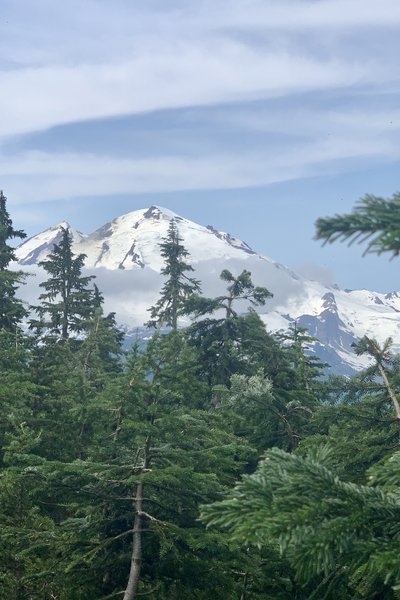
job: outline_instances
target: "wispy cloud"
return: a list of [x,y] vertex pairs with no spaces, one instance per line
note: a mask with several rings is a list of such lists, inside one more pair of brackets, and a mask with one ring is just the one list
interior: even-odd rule
[[[308,90],[320,90],[368,83],[381,84],[397,77],[391,66],[397,61],[380,60],[374,51],[368,52],[368,40],[364,40],[362,56],[349,39],[349,27],[356,28],[362,25],[391,27],[400,22],[400,4],[393,0],[383,0],[377,5],[373,0],[286,1],[234,0],[218,3],[205,1],[194,4],[167,2],[155,9],[138,8],[136,3],[116,1],[111,4],[98,0],[62,3],[39,0],[33,4],[24,0],[16,5],[9,0],[0,23],[1,53],[4,69],[0,72],[0,136],[19,134],[80,120],[177,107],[268,98]],[[307,30],[307,40],[298,36]],[[321,31],[320,27],[330,30],[331,34]]]
[[378,141],[365,137],[358,140],[347,136],[298,144],[281,153],[276,153],[273,146],[256,151],[244,151],[239,155],[232,153],[192,156],[158,156],[153,158],[133,159],[115,158],[111,156],[101,155],[31,152],[13,157],[1,157],[0,176],[7,189],[12,189],[14,204],[25,204],[76,197],[110,194],[145,193],[184,190],[200,190],[259,186],[314,175],[330,173],[348,169],[350,161],[363,159],[377,162],[393,155],[397,150],[397,143],[384,139]]
[[[85,0],[58,1],[3,0],[0,16],[0,168],[1,186],[7,189],[17,205],[94,195],[256,186],[345,169],[362,161],[394,161],[398,155],[397,134],[400,116],[395,101],[387,103],[387,109],[364,102],[366,95],[399,91],[400,75],[398,64],[400,11],[399,0],[252,0],[200,0],[194,4],[181,0],[138,2],[125,1]],[[92,152],[65,144],[61,132],[57,150],[28,148],[29,134],[72,123],[163,111],[168,121],[168,111],[190,107],[197,116],[209,106],[207,126],[208,145],[199,139],[200,122],[184,131],[185,141],[174,139],[178,134],[171,123],[170,146],[149,145],[141,156],[139,147],[118,155],[105,135]],[[336,100],[316,107],[311,96],[336,95]],[[275,133],[281,138],[277,147],[273,138]],[[18,149],[9,150],[16,139]]]
[[176,48],[164,49],[160,48],[153,54],[142,55],[127,62],[97,65],[33,67],[0,72],[0,115],[0,137],[24,133],[74,121],[171,108],[267,98],[301,91],[333,88],[369,81],[368,69],[362,64],[348,64],[332,59],[328,60],[283,54],[256,51],[239,43],[225,42],[204,47],[192,45],[178,44]]
[[317,27],[323,27],[328,29],[350,27],[358,29],[366,27],[391,26],[400,23],[400,7],[397,0],[384,0],[379,3],[369,0],[281,0],[277,2],[273,0],[230,0],[220,3],[219,10],[211,0],[199,3],[203,9],[206,4],[211,12],[219,15],[218,22],[227,22],[231,25],[259,27],[271,29],[290,30],[307,29]]

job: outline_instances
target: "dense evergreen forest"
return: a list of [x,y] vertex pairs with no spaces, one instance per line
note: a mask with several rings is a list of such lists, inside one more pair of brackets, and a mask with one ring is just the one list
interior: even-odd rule
[[[149,310],[150,341],[145,348],[139,340],[127,353],[113,313],[104,313],[102,293],[91,276],[83,276],[84,255],[73,255],[68,230],[42,265],[46,274],[36,306],[26,307],[17,297],[26,275],[9,269],[14,257],[12,242],[26,235],[15,228],[7,211],[6,197],[0,193],[0,445],[0,597],[5,600],[92,600],[149,598],[155,600],[355,600],[400,598],[400,456],[399,359],[391,354],[389,339],[383,346],[365,336],[355,348],[355,352],[371,354],[373,366],[351,379],[324,376],[324,366],[308,352],[313,339],[296,326],[281,336],[269,334],[254,308],[267,303],[274,290],[258,287],[247,270],[237,275],[225,270],[220,274],[227,291],[217,298],[204,298],[174,221],[159,248],[165,262],[159,300]],[[367,251],[400,253],[400,194],[389,200],[367,196],[351,214],[317,221],[317,237],[328,242],[342,240],[367,242]],[[238,301],[249,303],[246,314],[237,313]],[[189,326],[177,327],[182,316]]]

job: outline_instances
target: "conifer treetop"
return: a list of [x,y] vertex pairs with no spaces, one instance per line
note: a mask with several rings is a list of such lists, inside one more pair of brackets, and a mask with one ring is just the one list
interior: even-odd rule
[[0,190],[0,270],[4,271],[13,260],[15,260],[15,252],[13,248],[7,244],[7,241],[16,238],[23,239],[27,237],[25,232],[22,230],[14,230],[13,224],[6,207],[7,201],[7,197],[4,195],[3,190]]
[[177,329],[178,317],[183,313],[185,304],[187,299],[194,294],[200,292],[200,282],[196,279],[188,276],[187,273],[194,271],[193,267],[184,260],[190,255],[182,243],[175,220],[171,219],[169,226],[168,231],[166,236],[159,245],[161,255],[164,259],[165,263],[160,273],[168,278],[165,282],[161,290],[160,297],[156,304],[149,309],[151,317],[147,324],[150,327],[163,326],[168,326],[175,330]]
[[88,287],[94,276],[82,276],[82,270],[84,265],[85,255],[81,254],[75,256],[72,251],[72,238],[68,229],[62,227],[62,236],[59,244],[56,244],[47,259],[38,264],[49,274],[49,278],[39,285],[45,290],[39,297],[41,303],[38,307],[33,307],[39,316],[39,321],[31,321],[31,327],[41,329],[46,328],[55,333],[60,333],[62,338],[66,339],[71,332],[79,332],[84,329],[86,323],[93,313],[95,306],[99,301],[98,294]]
[[21,272],[8,270],[10,263],[16,259],[14,248],[8,244],[8,241],[17,238],[22,239],[27,236],[23,231],[14,229],[12,221],[7,210],[7,199],[3,192],[4,191],[0,191],[0,330],[13,331],[18,327],[22,320],[28,314],[21,300],[16,298],[16,293],[19,286],[25,278],[25,274]]

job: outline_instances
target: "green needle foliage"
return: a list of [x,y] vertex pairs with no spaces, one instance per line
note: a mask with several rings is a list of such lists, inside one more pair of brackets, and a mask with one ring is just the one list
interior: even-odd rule
[[312,394],[291,394],[289,390],[275,389],[272,381],[261,372],[251,376],[236,374],[232,376],[229,389],[221,386],[214,388],[214,401],[217,401],[219,410],[230,409],[236,417],[236,433],[246,438],[261,452],[273,446],[278,446],[287,450],[291,450],[297,447],[301,439],[306,435],[316,404]]
[[227,321],[238,316],[237,311],[232,307],[241,301],[246,301],[253,306],[264,306],[267,299],[272,298],[273,294],[268,289],[264,287],[255,286],[252,281],[251,274],[248,270],[243,270],[236,278],[228,269],[224,269],[220,275],[220,279],[228,283],[227,288],[227,293],[212,299],[193,294],[188,300],[186,304],[185,312],[196,317],[202,316],[213,313],[219,310],[223,310]]
[[16,298],[16,293],[19,286],[24,280],[24,274],[20,271],[12,271],[8,268],[11,262],[15,260],[15,249],[7,243],[13,239],[24,239],[27,235],[21,230],[15,230],[6,207],[7,203],[7,198],[0,189],[0,330],[15,331],[16,327],[20,324],[23,318],[27,316],[27,312],[21,301]]
[[225,500],[203,507],[201,519],[210,526],[219,526],[229,531],[234,538],[246,545],[263,546],[275,540],[295,570],[299,581],[313,590],[309,597],[322,598],[374,598],[378,590],[386,599],[395,598],[395,591],[400,588],[400,565],[398,558],[400,547],[400,484],[399,477],[400,453],[396,453],[386,464],[382,473],[377,469],[370,474],[372,486],[358,485],[342,481],[332,469],[332,453],[324,446],[309,456],[302,457],[276,449],[270,450],[254,474],[244,478]]
[[178,324],[178,318],[183,312],[186,301],[191,295],[200,292],[200,286],[199,281],[194,278],[188,276],[187,273],[193,272],[193,267],[184,260],[190,255],[183,244],[175,221],[171,219],[167,235],[159,245],[161,255],[165,261],[161,274],[167,277],[160,294],[160,298],[154,306],[149,309],[151,317],[147,324],[148,327],[167,326],[176,331]]
[[50,277],[39,286],[45,290],[39,297],[41,305],[33,307],[40,320],[31,320],[31,329],[44,330],[65,340],[73,333],[78,333],[83,330],[85,321],[92,316],[94,308],[94,292],[87,287],[94,276],[82,276],[82,270],[84,265],[85,255],[81,254],[75,256],[72,250],[72,237],[68,229],[62,228],[60,244],[55,244],[52,251],[46,260],[39,263]]
[[[248,372],[256,352],[252,347],[252,342],[265,333],[265,327],[258,315],[253,311],[244,316],[239,315],[237,305],[263,306],[268,298],[272,297],[272,293],[264,287],[255,286],[252,281],[250,272],[244,269],[236,278],[229,270],[223,270],[219,278],[228,283],[226,293],[215,298],[208,298],[193,294],[186,302],[184,312],[197,319],[188,330],[189,338],[200,354],[200,361],[207,377],[210,387],[219,384],[228,385],[231,376],[238,372]],[[201,318],[206,315],[211,315],[211,317]]]
[[[6,281],[0,335],[0,595],[8,600],[109,600],[113,598],[163,600],[378,600],[400,598],[400,469],[399,434],[400,360],[391,352],[390,339],[382,346],[366,335],[354,350],[371,355],[373,366],[352,379],[321,377],[321,366],[308,352],[314,340],[296,326],[283,335],[270,335],[253,307],[263,306],[272,293],[254,285],[247,270],[236,276],[226,269],[221,275],[227,290],[216,298],[200,298],[198,281],[187,276],[191,269],[174,221],[160,247],[166,279],[159,301],[151,310],[152,325],[172,328],[167,335],[157,331],[145,345],[137,343],[127,355],[113,313],[104,314],[102,293],[82,273],[84,256],[72,254],[71,237],[66,229],[43,265],[48,275],[33,324],[39,335],[25,335],[19,326],[24,307],[15,297],[21,279],[7,269],[14,256],[7,240],[24,234],[14,230],[0,195],[0,281]],[[178,318],[185,313],[194,317],[190,327],[177,330]]]
[[328,218],[319,218],[316,223],[316,239],[324,240],[327,244],[337,241],[348,241],[349,245],[356,243],[360,244],[367,243],[364,254],[371,253],[381,254],[387,252],[391,253],[393,257],[399,255],[400,251],[400,193],[396,193],[389,199],[368,195],[359,201],[352,213],[345,215],[338,215]]

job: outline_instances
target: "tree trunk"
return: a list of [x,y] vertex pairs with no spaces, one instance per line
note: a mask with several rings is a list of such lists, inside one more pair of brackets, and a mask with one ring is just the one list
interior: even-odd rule
[[387,375],[386,370],[383,364],[384,357],[382,353],[374,340],[365,335],[364,338],[368,345],[368,350],[371,356],[375,358],[377,366],[393,406],[395,413],[395,417],[399,425],[400,430],[400,407],[399,402],[395,393],[391,385]]
[[[142,480],[137,484],[136,491],[136,497],[134,498],[135,514],[133,532],[133,540],[130,571],[128,583],[122,600],[135,600],[137,597],[138,588],[140,580],[142,560],[142,542],[143,520],[143,508],[144,484]],[[149,468],[149,451],[150,439],[148,436],[144,444],[143,471]]]
[[131,562],[130,572],[127,586],[122,600],[134,600],[137,596],[137,592],[140,579],[142,556],[142,520],[143,522],[142,511],[143,496],[144,486],[142,481],[137,486],[136,490],[135,507],[135,515],[133,533],[133,542]]
[[246,573],[245,572],[244,576],[242,593],[241,594],[240,600],[246,600],[246,595],[248,578],[248,574]]
[[65,340],[69,337],[68,324],[68,319],[69,313],[66,299],[64,299],[63,311],[62,322],[62,339]]
[[378,368],[384,382],[387,391],[392,403],[395,413],[395,417],[400,426],[400,406],[397,398],[390,383],[385,370],[382,364],[378,363]]

